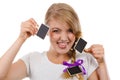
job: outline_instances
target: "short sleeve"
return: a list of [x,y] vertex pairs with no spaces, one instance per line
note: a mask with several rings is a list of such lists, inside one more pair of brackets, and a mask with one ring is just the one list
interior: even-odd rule
[[87,57],[88,65],[88,77],[96,70],[98,66],[98,62],[97,61],[92,55],[87,53]]
[[27,70],[27,76],[29,76],[30,68],[29,70],[30,66],[30,55],[33,53],[30,53],[26,55],[21,58],[21,60],[25,63]]
[[31,75],[33,69],[33,72],[35,70],[34,67],[38,65],[37,62],[37,60],[39,64],[40,60],[41,56],[40,58],[41,55],[40,54],[42,53],[38,52],[32,52],[30,53],[29,53],[21,58],[21,60],[25,63],[27,70],[27,76],[31,77],[32,73]]

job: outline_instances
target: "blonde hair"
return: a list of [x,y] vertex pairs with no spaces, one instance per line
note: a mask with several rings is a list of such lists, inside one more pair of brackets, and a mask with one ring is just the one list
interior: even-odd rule
[[67,4],[63,3],[55,3],[51,5],[47,11],[45,17],[45,24],[48,24],[51,19],[53,18],[63,22],[67,23],[68,26],[72,29],[74,34],[75,34],[76,38],[77,39],[82,36],[81,28],[78,16],[77,15],[73,8]]
[[[55,3],[51,5],[47,11],[45,17],[45,24],[47,24],[48,26],[48,24],[51,19],[55,19],[61,21],[65,23],[67,23],[67,24],[73,32],[74,36],[75,34],[76,40],[80,37],[82,37],[82,33],[79,19],[76,13],[73,8],[69,5],[65,3]],[[75,57],[76,53],[74,49],[71,49],[69,52],[69,54],[72,60],[72,62],[75,62],[76,58]]]

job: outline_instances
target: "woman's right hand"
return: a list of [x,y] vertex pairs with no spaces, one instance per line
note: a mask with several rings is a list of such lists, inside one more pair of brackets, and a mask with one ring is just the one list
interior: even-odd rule
[[38,26],[36,21],[32,18],[28,19],[28,20],[21,23],[21,29],[20,33],[19,38],[21,38],[25,40],[31,36],[31,35],[35,35],[38,30],[37,26]]

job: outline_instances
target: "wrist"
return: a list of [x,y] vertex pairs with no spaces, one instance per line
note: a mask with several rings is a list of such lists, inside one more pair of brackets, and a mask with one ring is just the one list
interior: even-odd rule
[[100,63],[99,61],[99,68],[105,68],[106,67],[106,63],[104,59],[103,57],[103,59]]
[[18,38],[20,41],[24,41],[28,38],[26,34],[20,34]]
[[104,64],[105,62],[105,61],[104,57],[97,59],[98,64]]
[[20,36],[16,39],[20,42],[22,42],[26,41],[27,38],[23,37],[24,36]]

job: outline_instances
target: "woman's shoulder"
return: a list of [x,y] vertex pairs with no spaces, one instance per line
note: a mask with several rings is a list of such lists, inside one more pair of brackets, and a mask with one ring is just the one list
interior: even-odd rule
[[88,63],[93,64],[91,63],[96,64],[98,64],[97,61],[91,53],[81,52],[83,53],[77,53],[76,55],[76,59],[81,59]]
[[46,52],[44,51],[45,52],[41,52],[33,51],[35,52],[30,52],[22,57],[22,59],[30,59],[28,60],[38,59],[42,58]]
[[80,60],[78,59],[83,60],[83,65],[85,68],[87,72],[87,76],[89,77],[92,73],[94,70],[95,72],[95,70],[98,66],[97,60],[95,59],[91,53],[81,52],[83,53],[76,53],[76,59],[78,60]]
[[83,51],[82,53],[76,52],[76,58],[93,58],[93,56],[89,53],[87,53]]

